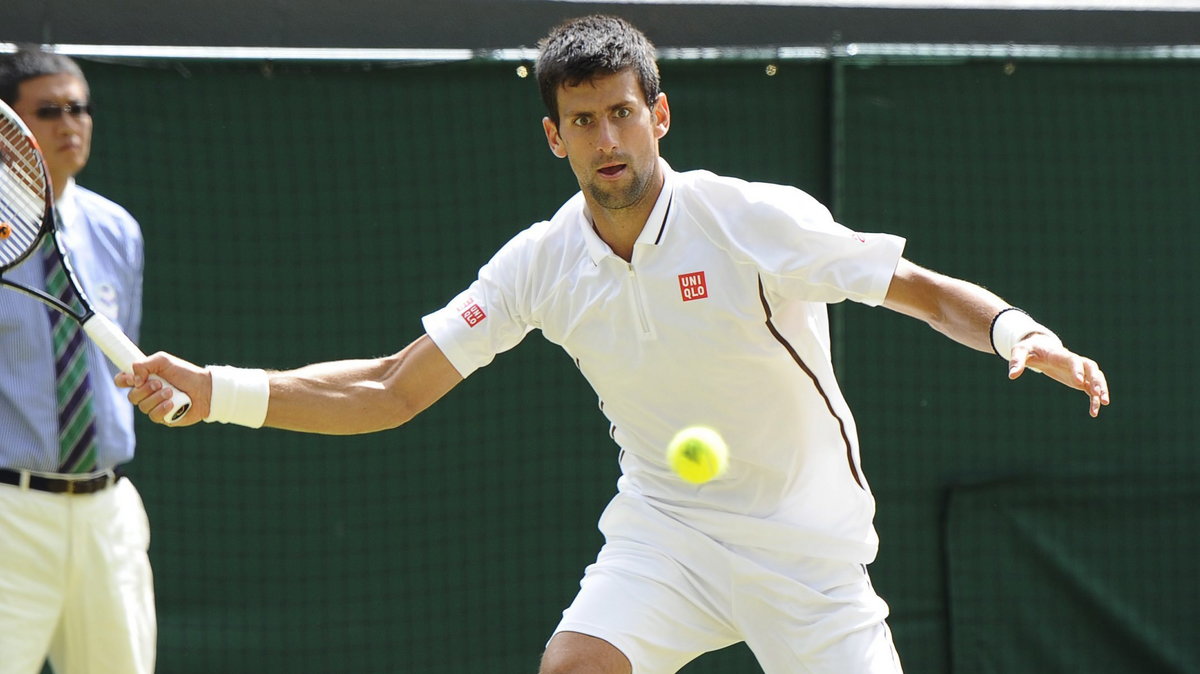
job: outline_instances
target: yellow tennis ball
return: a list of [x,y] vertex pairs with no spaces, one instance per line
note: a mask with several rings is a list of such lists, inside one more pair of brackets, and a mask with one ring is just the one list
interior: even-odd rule
[[685,481],[695,484],[705,483],[722,474],[728,466],[729,457],[728,448],[721,436],[713,429],[702,426],[692,426],[679,431],[670,442],[667,449],[667,460],[672,469]]

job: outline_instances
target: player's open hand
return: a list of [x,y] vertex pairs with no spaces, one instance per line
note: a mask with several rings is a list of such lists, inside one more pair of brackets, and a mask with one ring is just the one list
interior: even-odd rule
[[1027,368],[1040,372],[1070,387],[1084,392],[1090,400],[1089,412],[1092,417],[1097,417],[1101,407],[1110,404],[1110,394],[1105,376],[1096,362],[1076,354],[1063,346],[1057,338],[1040,333],[1034,333],[1012,346],[1008,375],[1010,379],[1019,378]]
[[[114,381],[118,387],[131,389],[126,398],[155,423],[165,424],[164,418],[171,408],[170,403],[173,388],[161,380],[167,380],[191,397],[192,405],[187,415],[170,426],[189,426],[201,421],[209,414],[211,394],[211,378],[207,370],[164,352],[159,352],[142,361],[133,363],[132,373],[122,372],[115,375]],[[150,379],[151,374],[157,375],[162,379]]]

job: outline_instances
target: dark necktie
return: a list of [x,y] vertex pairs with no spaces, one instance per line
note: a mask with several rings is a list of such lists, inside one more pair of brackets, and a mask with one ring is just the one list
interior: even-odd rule
[[[56,376],[56,392],[58,404],[59,473],[87,473],[95,470],[97,462],[95,442],[95,413],[92,388],[89,381],[85,334],[74,320],[57,310],[48,309],[52,334]],[[79,298],[68,278],[66,271],[49,238],[42,247],[47,292],[73,307],[80,309]]]

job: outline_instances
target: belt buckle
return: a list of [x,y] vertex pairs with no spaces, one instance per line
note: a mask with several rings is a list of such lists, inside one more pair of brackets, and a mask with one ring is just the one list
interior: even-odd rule
[[107,471],[103,474],[84,480],[66,480],[65,493],[68,495],[83,494],[90,494],[99,491],[108,487],[115,483],[116,477],[112,471]]

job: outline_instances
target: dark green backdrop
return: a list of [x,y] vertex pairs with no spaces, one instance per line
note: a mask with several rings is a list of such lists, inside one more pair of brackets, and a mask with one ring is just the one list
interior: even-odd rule
[[[662,151],[677,170],[702,167],[742,177],[795,184],[825,200],[850,227],[904,234],[911,260],[986,284],[1056,328],[1068,344],[1102,362],[1113,388],[1113,406],[1092,421],[1084,397],[1035,376],[1009,383],[1001,360],[961,348],[914,321],[856,305],[834,307],[835,351],[846,394],[857,413],[867,474],[878,497],[882,550],[871,574],[890,605],[897,644],[909,672],[1200,672],[1200,584],[1195,573],[1200,531],[1195,393],[1200,66],[1183,60],[891,60],[859,57],[829,61],[754,61],[666,62],[662,72],[675,119]],[[615,453],[593,395],[560,352],[533,335],[404,429],[372,436],[336,438],[207,426],[177,432],[142,423],[138,459],[130,466],[153,522],[162,672],[534,672],[544,642],[601,541],[594,521],[615,488]],[[80,181],[124,204],[143,223],[148,249],[144,349],[169,349],[192,360],[284,368],[312,361],[392,352],[420,334],[419,318],[463,289],[493,250],[524,226],[549,216],[575,189],[568,167],[545,148],[536,86],[507,62],[426,65],[86,61],[99,111],[93,162]],[[687,673],[757,671],[747,650],[736,646],[687,666]]]

